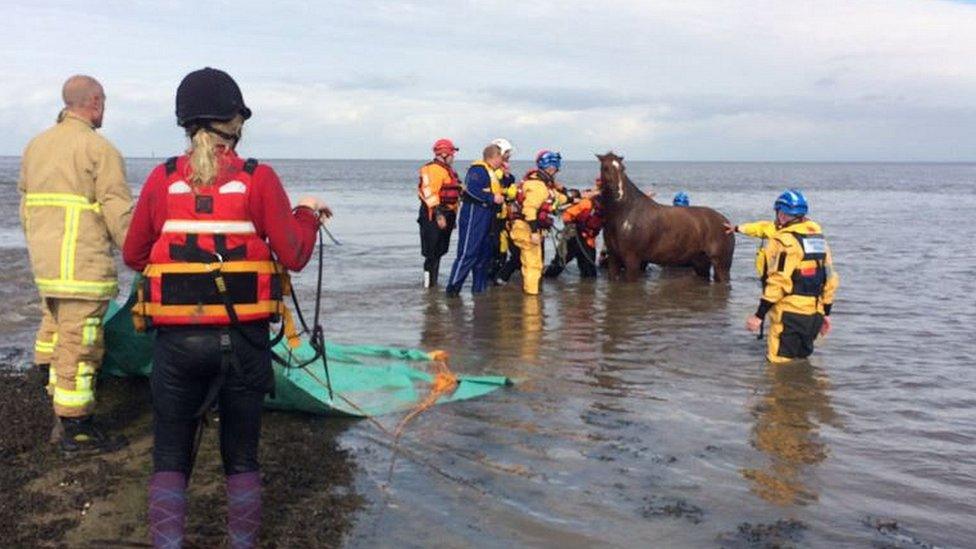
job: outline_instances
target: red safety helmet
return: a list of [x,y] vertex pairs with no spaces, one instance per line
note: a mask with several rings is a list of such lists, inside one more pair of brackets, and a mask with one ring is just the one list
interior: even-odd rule
[[443,154],[452,154],[459,150],[450,139],[442,138],[437,140],[434,144],[432,148],[433,152],[438,155]]

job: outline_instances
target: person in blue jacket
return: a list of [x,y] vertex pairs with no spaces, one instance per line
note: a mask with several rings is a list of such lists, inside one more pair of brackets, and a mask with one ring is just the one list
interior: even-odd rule
[[498,145],[492,144],[484,148],[482,160],[472,163],[466,174],[461,206],[457,222],[459,238],[456,257],[452,267],[446,291],[448,296],[457,296],[468,274],[473,273],[472,293],[476,294],[485,291],[488,285],[488,274],[493,258],[495,246],[491,239],[492,223],[497,211],[497,205],[502,204],[504,200],[496,173],[503,163],[502,152]]
[[690,199],[688,194],[684,191],[679,191],[674,197],[673,202],[673,206],[682,207],[686,207],[690,206]]

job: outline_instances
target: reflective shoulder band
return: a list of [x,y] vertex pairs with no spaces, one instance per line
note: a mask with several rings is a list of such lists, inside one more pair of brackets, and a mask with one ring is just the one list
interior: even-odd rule
[[209,234],[248,234],[255,233],[256,229],[251,221],[219,221],[197,220],[175,220],[171,219],[166,221],[162,228],[162,233],[186,233]]

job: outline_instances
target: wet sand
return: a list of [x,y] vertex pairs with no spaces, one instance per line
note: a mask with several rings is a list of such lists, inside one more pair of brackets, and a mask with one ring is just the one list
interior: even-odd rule
[[[53,419],[49,399],[41,388],[28,385],[27,377],[7,364],[0,365],[0,438],[0,494],[0,538],[4,547],[150,547],[146,524],[146,486],[151,470],[151,414],[147,379],[102,379],[99,388],[99,417],[108,431],[125,435],[130,443],[119,451],[90,457],[63,457],[57,447],[47,443]],[[260,453],[264,480],[264,519],[261,537],[261,547],[338,547],[352,526],[354,514],[365,504],[353,487],[355,467],[347,451],[338,448],[337,437],[350,426],[350,421],[268,412],[264,415]],[[186,547],[217,547],[225,544],[225,494],[215,424],[207,427],[190,488]]]

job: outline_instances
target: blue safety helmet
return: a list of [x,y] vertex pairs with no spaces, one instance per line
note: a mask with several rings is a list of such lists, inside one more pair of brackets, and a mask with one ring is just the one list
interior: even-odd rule
[[788,189],[779,196],[774,204],[774,210],[792,216],[804,216],[808,211],[808,204],[806,199],[800,190],[796,189]]
[[536,158],[536,164],[540,171],[553,166],[556,170],[559,170],[561,166],[561,156],[559,152],[557,152],[546,150],[544,150],[539,152]]
[[674,196],[673,203],[674,206],[679,206],[686,207],[690,205],[690,199],[688,194],[684,191],[680,191]]

